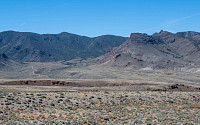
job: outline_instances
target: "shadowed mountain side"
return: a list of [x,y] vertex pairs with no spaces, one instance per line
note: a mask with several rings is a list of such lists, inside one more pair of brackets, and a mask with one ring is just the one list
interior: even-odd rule
[[127,40],[127,38],[125,37],[116,36],[110,35],[106,35],[93,38],[72,34],[65,32],[58,34],[40,34],[25,32],[5,31],[7,32],[1,32],[0,35],[0,52],[4,53],[11,59],[16,61],[27,62],[47,62],[51,61],[68,60],[74,59],[79,57],[84,59],[89,58],[96,57],[106,53],[106,52],[110,50],[114,47],[118,46]]
[[[0,52],[0,71],[14,71],[14,69],[16,69],[20,67],[21,66],[23,65],[19,63],[9,59],[7,56],[8,55],[3,54],[5,53],[1,54]],[[24,64],[23,66],[25,66]]]
[[0,52],[0,68],[3,68],[5,65],[6,62],[7,64],[8,58],[5,54],[1,54]]

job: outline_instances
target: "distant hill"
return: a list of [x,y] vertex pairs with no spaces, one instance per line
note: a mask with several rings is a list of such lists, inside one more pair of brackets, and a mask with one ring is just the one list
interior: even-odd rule
[[77,35],[65,32],[58,34],[39,34],[27,32],[25,32],[5,31],[0,33],[0,51],[1,53],[5,53],[9,58],[16,61],[27,62],[47,62],[51,61],[68,60],[74,59],[79,57],[84,59],[89,58],[93,58],[101,55],[112,49],[112,48],[120,45],[128,39],[125,37],[110,35],[106,35],[93,38],[82,36]]
[[135,69],[145,68],[160,69],[173,69],[179,67],[187,67],[194,66],[192,67],[199,66],[200,64],[200,33],[196,32],[189,31],[187,32],[179,32],[175,34],[165,31],[159,31],[161,32],[150,35],[139,33],[133,33],[131,34],[129,39],[121,45],[120,46],[113,49],[109,52],[104,55],[99,57],[92,61],[95,63],[107,66],[118,67],[130,68],[130,69],[134,68]]

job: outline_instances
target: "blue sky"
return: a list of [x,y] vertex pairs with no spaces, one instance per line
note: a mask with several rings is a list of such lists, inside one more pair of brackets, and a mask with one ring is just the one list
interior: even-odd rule
[[92,37],[106,34],[110,34],[124,36],[128,36],[134,32],[139,32],[151,34],[155,32],[159,32],[161,30],[165,30],[173,32],[186,31],[196,31],[200,32],[200,0],[0,0],[0,31],[4,31],[11,30],[28,32],[45,33],[53,33],[68,32]]

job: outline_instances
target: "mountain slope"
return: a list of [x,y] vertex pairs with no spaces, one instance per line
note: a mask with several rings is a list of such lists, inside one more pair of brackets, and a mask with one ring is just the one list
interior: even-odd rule
[[8,58],[5,54],[1,54],[0,52],[0,68],[4,67],[8,60]]
[[102,65],[113,66],[128,68],[142,68],[149,67],[154,69],[155,68],[162,69],[160,68],[173,69],[179,67],[192,66],[190,65],[195,66],[199,65],[200,59],[200,51],[199,46],[200,48],[199,34],[192,35],[192,33],[188,34],[187,32],[183,33],[178,33],[174,34],[166,31],[161,31],[158,33],[156,33],[152,35],[143,34],[139,33],[133,33],[131,34],[129,39],[121,45],[120,46],[113,49],[109,52],[104,55],[97,58],[95,60],[93,63],[97,63]]
[[22,65],[19,63],[9,59],[7,56],[8,55],[3,54],[5,53],[1,54],[0,52],[0,71],[9,71],[7,70],[13,71],[13,70],[21,67]]
[[69,60],[74,59],[79,57],[82,58],[96,57],[101,55],[105,53],[114,47],[115,47],[123,43],[127,38],[123,37],[106,35],[93,38],[82,36],[77,35],[64,32],[59,34],[37,34],[35,33],[23,32],[6,31],[0,33],[0,52],[4,53],[9,56],[12,60],[20,61],[25,62],[23,61],[32,62],[46,62],[50,61]]
[[128,38],[118,36],[110,35],[105,35],[101,36],[93,38],[88,46],[88,48],[87,48],[89,52],[93,55],[97,57],[98,56],[102,55],[109,51],[113,48],[118,46],[125,42]]

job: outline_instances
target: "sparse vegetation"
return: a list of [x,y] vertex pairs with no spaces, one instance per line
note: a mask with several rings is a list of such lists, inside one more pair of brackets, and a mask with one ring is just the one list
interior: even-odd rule
[[[195,124],[199,124],[200,112],[200,93],[198,92],[163,92],[141,91],[126,91],[127,87],[105,87],[97,91],[86,91],[86,88],[76,88],[82,91],[67,92],[69,91],[63,92],[36,92],[28,90],[31,92],[26,92],[26,87],[24,90],[17,94],[14,92],[1,92],[0,96],[5,98],[0,98],[1,103],[0,108],[0,124],[69,124],[90,124],[94,125],[103,124],[160,124],[181,124],[185,123]],[[43,88],[49,88],[47,86]]]

